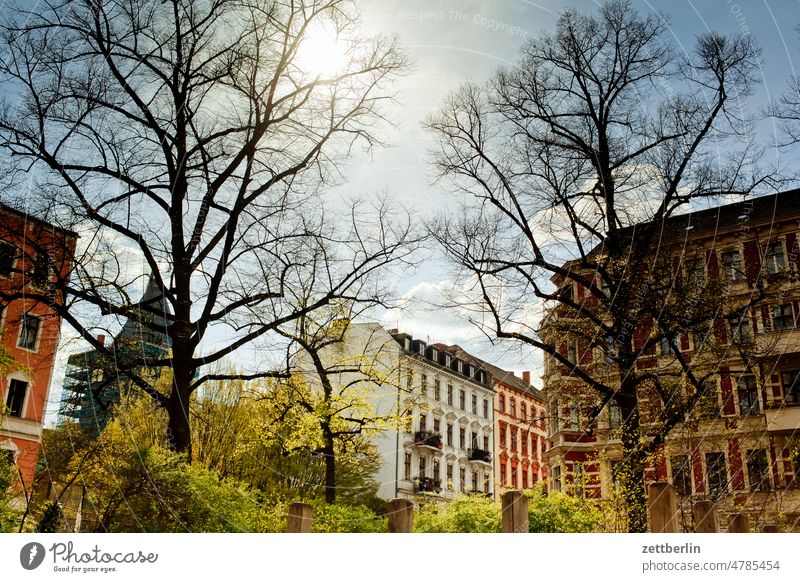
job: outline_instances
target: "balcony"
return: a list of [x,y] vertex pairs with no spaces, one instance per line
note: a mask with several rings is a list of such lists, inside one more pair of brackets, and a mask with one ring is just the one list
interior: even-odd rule
[[767,431],[774,432],[785,432],[792,433],[797,431],[800,426],[800,407],[787,407],[785,408],[766,410],[765,412],[767,427]]
[[415,479],[415,492],[422,493],[440,493],[442,489],[441,484],[441,480],[425,477]]
[[414,446],[424,446],[436,449],[442,449],[443,447],[442,439],[440,434],[430,431],[416,431],[414,434]]
[[481,449],[472,448],[468,450],[468,457],[470,461],[480,462],[490,464],[492,460],[492,456],[490,451]]

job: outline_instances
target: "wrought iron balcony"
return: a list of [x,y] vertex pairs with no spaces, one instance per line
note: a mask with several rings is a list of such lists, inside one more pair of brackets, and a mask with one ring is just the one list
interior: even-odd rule
[[439,493],[442,489],[441,484],[441,480],[426,477],[422,477],[417,479],[415,485],[415,492],[424,492]]
[[491,451],[476,448],[472,448],[468,450],[468,457],[470,461],[475,461],[487,463],[491,463],[492,459]]
[[443,448],[441,434],[430,431],[416,431],[414,434],[414,444],[418,446],[426,446],[439,449]]

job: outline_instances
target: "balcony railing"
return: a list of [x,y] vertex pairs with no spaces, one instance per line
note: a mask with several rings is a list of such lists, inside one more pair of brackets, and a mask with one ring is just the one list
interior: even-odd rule
[[417,479],[415,483],[415,492],[422,492],[439,493],[442,489],[441,484],[441,480],[426,477],[422,477]]
[[418,431],[414,433],[414,444],[418,446],[426,446],[439,449],[443,448],[441,434],[430,431]]
[[477,461],[487,463],[491,463],[492,456],[490,451],[481,449],[472,448],[468,450],[468,456],[470,461]]

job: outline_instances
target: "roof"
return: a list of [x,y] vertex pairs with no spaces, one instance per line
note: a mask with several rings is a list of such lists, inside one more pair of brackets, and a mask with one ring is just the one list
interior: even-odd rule
[[78,238],[79,236],[77,233],[71,230],[60,227],[23,211],[18,210],[12,207],[2,203],[0,203],[0,211],[16,215],[26,221],[32,221],[43,226],[60,232],[70,237]]
[[479,366],[488,372],[492,379],[529,394],[534,397],[543,401],[544,398],[540,390],[530,384],[517,376],[513,372],[502,369],[470,354],[458,345],[444,346],[447,351],[456,354],[463,359],[470,359]]

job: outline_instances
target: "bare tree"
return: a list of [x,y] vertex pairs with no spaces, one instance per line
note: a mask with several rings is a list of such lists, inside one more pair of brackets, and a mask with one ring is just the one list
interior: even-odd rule
[[[622,441],[626,467],[622,476],[630,532],[647,530],[644,470],[647,455],[665,438],[663,433],[647,438],[642,434],[639,401],[646,383],[659,390],[669,412],[664,427],[673,426],[706,390],[713,367],[698,368],[675,353],[678,379],[692,386],[695,397],[681,398],[655,374],[637,373],[636,360],[642,348],[634,343],[634,330],[651,320],[646,349],[675,334],[704,329],[721,311],[720,299],[712,303],[679,301],[671,255],[676,249],[661,245],[664,222],[691,203],[701,208],[725,195],[745,195],[762,182],[752,158],[759,153],[749,140],[746,106],[759,53],[747,38],[709,33],[699,37],[692,55],[679,54],[670,43],[667,18],[663,14],[639,15],[627,1],[604,2],[595,16],[564,10],[553,34],[544,34],[525,45],[518,65],[498,72],[486,86],[466,85],[448,99],[440,113],[427,122],[439,140],[433,158],[440,177],[469,200],[459,218],[440,218],[431,230],[464,276],[463,284],[473,291],[469,306],[475,310],[474,319],[490,336],[522,342],[539,349],[593,395],[588,425],[612,402],[620,407],[624,425]],[[597,368],[572,359],[562,346],[569,333],[606,354]],[[544,303],[548,315],[543,322],[532,321],[530,306]],[[565,287],[586,289],[584,300],[564,292]],[[711,296],[713,285],[695,292]]]
[[[365,37],[360,33],[357,8],[351,0],[52,0],[37,4],[36,11],[9,10],[3,22],[0,67],[4,98],[0,115],[0,141],[12,175],[22,173],[35,183],[25,201],[53,222],[79,230],[84,242],[70,279],[53,282],[69,299],[61,315],[93,348],[110,357],[87,313],[129,320],[147,332],[167,334],[172,352],[146,366],[171,367],[174,379],[170,392],[159,391],[135,370],[146,362],[133,356],[126,364],[128,377],[168,411],[170,445],[179,451],[190,451],[189,399],[206,380],[251,379],[287,372],[262,368],[232,376],[203,373],[201,368],[273,336],[278,328],[338,299],[375,301],[375,296],[361,297],[379,268],[406,260],[415,239],[408,215],[396,217],[384,201],[339,213],[325,189],[338,182],[340,165],[358,144],[370,147],[378,143],[375,131],[392,99],[391,81],[407,69],[407,59],[393,39]],[[141,277],[152,277],[163,296],[140,301]],[[313,279],[313,291],[298,304],[296,291]]]

